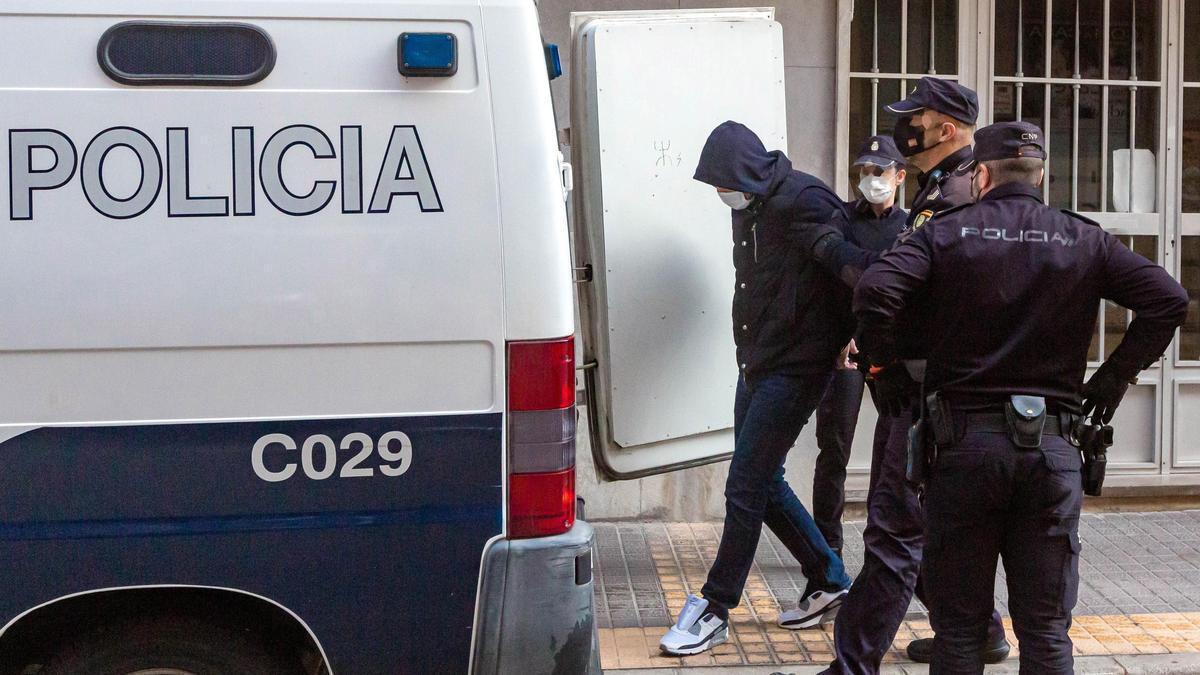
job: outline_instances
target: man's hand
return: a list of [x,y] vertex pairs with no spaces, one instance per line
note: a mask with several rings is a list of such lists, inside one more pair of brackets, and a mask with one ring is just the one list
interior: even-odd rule
[[835,365],[836,369],[841,370],[858,370],[858,364],[851,357],[860,353],[853,338],[841,351]]
[[1124,378],[1117,373],[1117,368],[1113,366],[1111,361],[1106,361],[1089,380],[1083,387],[1083,412],[1085,416],[1090,416],[1095,420],[1099,420],[1101,424],[1108,424],[1111,420],[1131,383],[1130,379]]
[[872,398],[879,413],[893,417],[898,417],[910,407],[916,387],[915,381],[910,377],[906,368],[901,363],[895,363],[885,367],[871,367],[868,379],[868,383]]

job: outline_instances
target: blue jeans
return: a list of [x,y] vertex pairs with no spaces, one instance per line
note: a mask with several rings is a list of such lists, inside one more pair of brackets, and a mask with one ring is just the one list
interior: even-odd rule
[[750,388],[739,378],[735,401],[735,448],[726,484],[726,520],[717,556],[702,592],[715,613],[722,615],[738,605],[751,567],[764,522],[771,529],[799,562],[811,589],[830,591],[848,588],[851,582],[840,559],[828,545],[813,519],[785,480],[783,463],[800,432],[821,399],[829,379],[827,374],[817,377],[767,375]]

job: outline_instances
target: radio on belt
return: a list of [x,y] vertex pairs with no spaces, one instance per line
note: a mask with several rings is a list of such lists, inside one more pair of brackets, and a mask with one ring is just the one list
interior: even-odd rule
[[405,32],[400,35],[399,40],[398,59],[399,71],[402,75],[412,77],[452,77],[457,71],[457,50],[456,37],[449,33],[413,33]]

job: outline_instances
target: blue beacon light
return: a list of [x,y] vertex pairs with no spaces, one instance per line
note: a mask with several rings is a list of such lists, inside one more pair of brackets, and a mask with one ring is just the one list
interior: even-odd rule
[[406,77],[451,77],[457,72],[457,41],[455,35],[448,33],[406,33],[401,34],[399,38],[398,59],[399,72]]

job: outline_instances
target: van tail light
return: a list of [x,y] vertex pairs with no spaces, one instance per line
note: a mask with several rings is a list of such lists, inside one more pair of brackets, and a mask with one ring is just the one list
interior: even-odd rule
[[575,377],[573,336],[556,340],[511,342],[508,346],[508,392],[509,512],[508,530],[510,539],[551,536],[567,532],[573,526],[575,518]]

